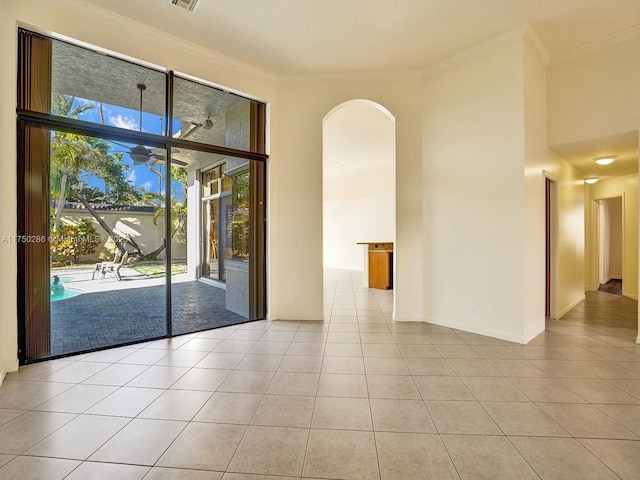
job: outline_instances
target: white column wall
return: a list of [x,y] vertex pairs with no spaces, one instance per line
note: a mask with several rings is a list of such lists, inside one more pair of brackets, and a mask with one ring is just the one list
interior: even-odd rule
[[526,341],[523,325],[525,236],[524,151],[523,55],[521,39],[516,39],[433,74],[425,80],[423,90],[424,104],[423,157],[424,195],[423,211],[424,237],[424,319],[433,323],[519,342]]

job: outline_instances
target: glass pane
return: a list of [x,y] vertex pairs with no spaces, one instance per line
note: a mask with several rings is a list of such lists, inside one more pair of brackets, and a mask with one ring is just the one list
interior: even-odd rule
[[51,355],[59,355],[149,339],[166,335],[165,235],[164,202],[165,151],[62,132],[52,132],[50,166],[50,265]]
[[252,292],[249,286],[249,245],[252,240],[249,235],[250,212],[249,203],[249,161],[181,149],[175,152],[175,161],[182,163],[172,167],[172,220],[184,230],[172,229],[176,233],[172,240],[172,310],[173,334],[179,334],[240,323],[257,317],[249,313],[249,303]]
[[53,40],[52,49],[52,114],[80,119],[85,121],[156,134],[166,134],[165,102],[166,94],[166,73],[154,70],[61,41]]
[[259,151],[255,141],[256,135],[254,124],[256,115],[255,101],[218,89],[188,80],[176,77],[174,81],[174,118],[173,133],[175,138],[187,139],[203,143],[248,151]]

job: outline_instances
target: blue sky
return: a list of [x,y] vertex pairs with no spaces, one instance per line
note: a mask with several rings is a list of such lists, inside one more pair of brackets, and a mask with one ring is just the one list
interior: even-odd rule
[[[164,193],[164,181],[159,182],[159,173],[164,175],[165,168],[161,165],[135,165],[128,153],[128,149],[136,145],[122,142],[114,143],[109,142],[112,147],[112,153],[124,153],[123,162],[129,166],[127,179],[130,183],[147,192]],[[103,104],[102,109],[104,124],[121,128],[138,131],[140,130],[140,111],[111,105]],[[144,112],[142,116],[142,131],[154,134],[161,134],[167,118]],[[82,114],[79,119],[94,123],[101,123],[99,104],[91,100],[76,98],[73,106],[89,104],[95,106]],[[172,185],[172,195],[176,200],[180,200],[184,197],[183,190],[179,183],[174,181]],[[88,185],[104,189],[104,182],[94,178],[82,178]],[[174,129],[179,129],[179,120],[174,120]]]

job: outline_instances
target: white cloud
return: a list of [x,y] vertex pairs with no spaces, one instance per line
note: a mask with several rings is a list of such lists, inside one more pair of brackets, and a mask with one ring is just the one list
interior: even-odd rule
[[109,123],[114,126],[131,130],[138,130],[138,125],[137,121],[133,118],[125,116],[119,114],[116,116],[109,116],[108,119]]
[[152,187],[151,182],[145,182],[144,184],[140,185],[140,188],[146,192],[150,192]]
[[136,178],[136,174],[135,170],[131,170],[128,175],[126,179],[128,183],[135,184]]
[[82,104],[86,104],[96,106],[96,108],[99,104],[100,103],[94,100],[88,99],[81,97],[76,97],[75,100]]

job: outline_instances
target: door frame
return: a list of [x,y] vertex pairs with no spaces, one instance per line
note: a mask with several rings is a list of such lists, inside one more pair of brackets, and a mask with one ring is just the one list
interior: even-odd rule
[[621,204],[621,253],[622,258],[621,263],[621,277],[624,287],[625,267],[625,232],[626,228],[625,201],[625,192],[601,196],[593,199],[595,206],[595,238],[596,242],[595,249],[595,269],[596,291],[599,285],[605,283],[606,275],[604,271],[604,251],[603,247],[604,239],[604,224],[603,220],[604,212],[604,201],[616,198],[620,198]]
[[556,178],[548,172],[543,169],[543,174],[545,185],[545,203],[544,201],[545,219],[545,318],[557,318],[557,306],[555,300],[556,296],[555,288],[557,284],[557,247],[558,225],[558,182]]

